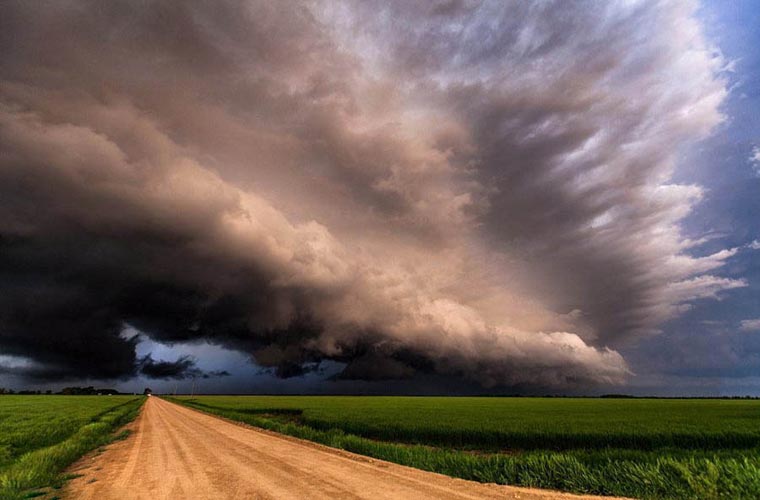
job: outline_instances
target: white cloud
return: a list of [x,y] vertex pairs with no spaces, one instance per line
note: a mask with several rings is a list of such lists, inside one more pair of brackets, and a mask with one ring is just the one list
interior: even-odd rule
[[756,331],[760,331],[760,318],[756,319],[752,319],[742,320],[740,323],[740,330],[745,332]]
[[748,159],[754,170],[757,175],[760,175],[760,147],[755,146],[752,151],[750,157]]

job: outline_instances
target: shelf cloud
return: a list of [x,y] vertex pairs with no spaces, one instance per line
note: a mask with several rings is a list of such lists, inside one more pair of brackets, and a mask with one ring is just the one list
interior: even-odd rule
[[159,361],[135,355],[136,339],[121,335],[127,324],[161,343],[205,341],[247,353],[254,362],[283,376],[300,375],[324,359],[345,363],[342,379],[399,379],[426,373],[456,376],[487,386],[570,386],[623,383],[631,372],[618,349],[651,334],[698,300],[747,283],[710,274],[738,251],[732,248],[696,258],[687,251],[701,242],[685,239],[678,225],[703,194],[700,186],[676,184],[670,177],[680,152],[721,122],[720,105],[726,94],[721,57],[706,43],[691,2],[542,3],[453,1],[412,3],[194,2],[8,2],[0,4],[0,351],[34,362],[36,376],[105,378],[194,376],[195,360]]

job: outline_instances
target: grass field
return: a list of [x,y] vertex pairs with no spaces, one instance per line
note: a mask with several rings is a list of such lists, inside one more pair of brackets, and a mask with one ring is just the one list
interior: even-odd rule
[[0,397],[0,500],[19,498],[32,489],[50,485],[58,481],[61,470],[88,451],[106,443],[113,438],[113,431],[135,417],[144,398],[131,396],[29,396],[8,395]]
[[568,399],[536,398],[337,397],[202,396],[171,398],[191,407],[255,425],[367,455],[467,479],[578,492],[651,498],[760,498],[760,401],[741,400]]

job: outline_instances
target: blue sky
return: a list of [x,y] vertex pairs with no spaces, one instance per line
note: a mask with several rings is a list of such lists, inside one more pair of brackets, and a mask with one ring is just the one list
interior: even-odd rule
[[760,331],[741,331],[742,320],[760,318],[760,250],[751,247],[760,237],[760,163],[751,159],[760,141],[760,50],[760,3],[751,1],[712,1],[704,3],[700,13],[710,38],[731,65],[724,76],[729,82],[730,93],[722,108],[727,119],[711,136],[692,149],[680,163],[675,178],[682,182],[699,184],[707,188],[706,197],[683,223],[687,233],[694,238],[709,236],[709,241],[692,251],[696,254],[708,254],[724,248],[740,248],[738,252],[717,274],[747,281],[747,286],[722,292],[719,300],[705,299],[696,302],[691,310],[664,326],[662,335],[643,341],[625,354],[638,374],[630,383],[640,393],[679,394],[760,394]]

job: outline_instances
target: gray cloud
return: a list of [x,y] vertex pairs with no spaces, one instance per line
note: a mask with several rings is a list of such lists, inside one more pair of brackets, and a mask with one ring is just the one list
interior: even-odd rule
[[689,2],[608,5],[447,2],[429,4],[191,3],[4,2],[0,24],[0,344],[4,352],[83,377],[120,377],[157,364],[135,356],[135,341],[121,336],[125,323],[162,342],[205,340],[249,353],[255,361],[283,376],[300,375],[324,358],[347,363],[344,379],[408,378],[419,372],[458,376],[486,385],[563,387],[624,381],[629,371],[617,347],[654,332],[696,298],[711,297],[745,282],[711,275],[735,250],[694,259],[685,252],[698,243],[682,238],[678,224],[701,195],[701,188],[669,182],[679,149],[706,135],[721,119],[718,107],[726,92],[719,74],[721,61],[706,43]]
[[196,365],[196,360],[188,356],[181,356],[174,361],[156,360],[155,361],[150,354],[138,359],[139,373],[149,378],[160,379],[174,379],[205,378],[230,376],[229,372],[225,371],[213,371],[207,372],[199,369]]

